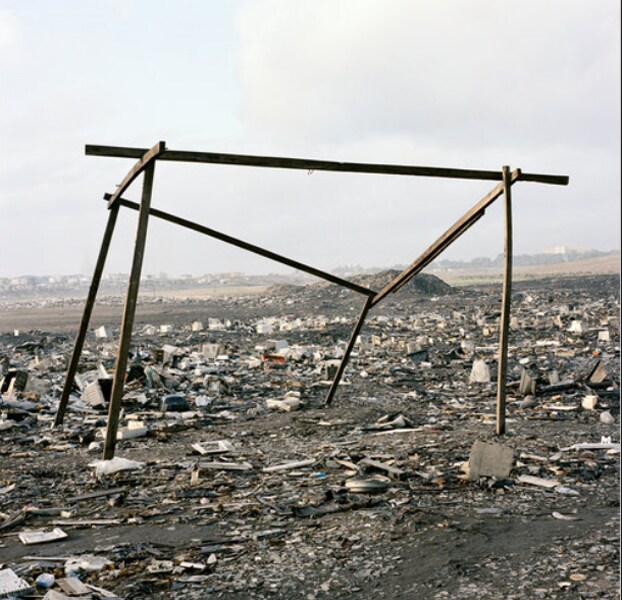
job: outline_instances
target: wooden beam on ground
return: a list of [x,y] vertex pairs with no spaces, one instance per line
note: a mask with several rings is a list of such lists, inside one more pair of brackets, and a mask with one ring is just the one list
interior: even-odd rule
[[[309,171],[329,171],[433,177],[443,178],[500,181],[502,177],[499,171],[405,165],[347,162],[342,162],[302,158],[278,157],[170,150],[166,149],[157,153],[157,160],[196,163],[204,163],[304,170]],[[142,159],[149,150],[137,148],[94,145],[85,145],[85,154],[93,156],[131,158]],[[538,174],[523,174],[524,180],[557,185],[567,185],[569,177],[560,175]],[[122,194],[123,190],[115,196]]]
[[497,387],[496,420],[496,435],[503,435],[506,431],[506,388],[508,353],[508,346],[510,311],[512,274],[512,261],[513,245],[512,222],[511,188],[512,182],[509,167],[503,166],[503,178],[505,205],[504,266],[504,273],[500,330]]
[[153,185],[155,162],[150,160],[144,170],[142,195],[135,242],[134,254],[121,327],[121,332],[113,384],[110,401],[103,459],[108,460],[114,457],[121,404],[124,388],[128,355],[130,347],[141,273],[145,247],[149,214]]
[[109,212],[107,225],[104,234],[93,276],[84,308],[81,322],[70,361],[61,397],[54,422],[54,428],[62,425],[66,409],[79,362],[100,283],[117,218],[119,209],[118,205],[111,208]]
[[[482,217],[487,207],[495,201],[504,191],[504,182],[496,186],[456,222],[412,263],[382,289],[373,299],[372,307],[389,294],[398,290],[431,262],[461,235]],[[511,176],[511,184],[521,177],[521,170],[515,170]]]

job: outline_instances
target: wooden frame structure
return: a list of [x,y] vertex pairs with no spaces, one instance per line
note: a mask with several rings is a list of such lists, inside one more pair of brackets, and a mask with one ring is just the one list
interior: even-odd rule
[[[341,162],[307,159],[168,150],[162,140],[150,149],[86,145],[86,155],[138,159],[113,194],[104,194],[108,204],[109,216],[68,369],[54,424],[55,428],[62,424],[85,340],[120,206],[136,210],[139,214],[131,269],[122,319],[119,345],[110,400],[103,459],[114,458],[120,412],[145,248],[149,216],[164,220],[212,237],[354,291],[365,297],[365,301],[325,400],[325,406],[330,405],[346,367],[355,343],[369,310],[390,294],[397,291],[430,263],[484,215],[487,208],[503,194],[505,201],[505,216],[504,273],[498,369],[496,431],[499,436],[505,433],[505,405],[509,314],[510,310],[512,251],[511,187],[518,180],[557,185],[568,185],[569,176],[526,173],[504,166],[501,171],[495,171],[399,165]],[[223,164],[254,167],[363,173],[499,181],[497,185],[449,228],[413,262],[381,290],[377,292],[318,269],[201,225],[151,207],[155,165],[157,161]],[[122,196],[135,179],[143,174],[141,204],[126,200]]]

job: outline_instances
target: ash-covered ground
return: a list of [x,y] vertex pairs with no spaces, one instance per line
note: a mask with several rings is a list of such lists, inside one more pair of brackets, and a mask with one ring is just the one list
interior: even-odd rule
[[[137,313],[115,460],[101,462],[108,382],[114,371],[122,300],[108,297],[97,304],[63,427],[52,428],[82,309],[80,301],[63,300],[3,305],[1,315],[0,573],[23,586],[21,598],[134,598],[439,599],[620,598],[619,276],[601,276],[540,280],[513,285],[507,393],[507,434],[495,436],[496,379],[501,287],[452,288],[434,277],[417,276],[405,289],[371,311],[332,405],[323,406],[330,380],[364,302],[362,297],[331,285],[273,287],[260,295],[181,301],[144,298]],[[490,475],[472,448],[476,442],[494,443],[489,460]],[[388,280],[388,274],[358,281],[377,290]],[[32,544],[33,536],[53,533],[60,539]]]

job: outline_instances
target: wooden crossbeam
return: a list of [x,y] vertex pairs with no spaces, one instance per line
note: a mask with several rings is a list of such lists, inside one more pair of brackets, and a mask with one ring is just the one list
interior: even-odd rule
[[[502,174],[498,171],[421,166],[346,162],[341,162],[301,158],[279,157],[171,150],[164,149],[157,153],[156,160],[196,163],[206,163],[288,169],[328,171],[416,176],[461,179],[502,181]],[[137,148],[95,145],[85,145],[85,155],[143,159],[149,150]],[[567,185],[569,181],[568,176],[524,173],[521,180],[557,185]],[[122,191],[114,195],[119,196]]]
[[150,149],[145,150],[139,157],[138,161],[134,166],[127,174],[115,192],[109,197],[108,207],[111,208],[116,202],[118,198],[122,195],[141,172],[159,155],[165,150],[165,142],[160,141]]
[[[487,207],[504,193],[505,182],[496,186],[464,215],[430,246],[412,263],[390,282],[373,298],[372,307],[389,294],[398,290],[414,276],[422,270],[445,249],[482,217]],[[523,177],[518,169],[511,173],[510,184]]]
[[[375,291],[326,272],[244,241],[210,228],[157,209],[149,208],[149,215],[206,235],[280,263],[341,286],[364,295],[375,295]],[[119,204],[134,210],[139,210],[140,204],[121,198]]]

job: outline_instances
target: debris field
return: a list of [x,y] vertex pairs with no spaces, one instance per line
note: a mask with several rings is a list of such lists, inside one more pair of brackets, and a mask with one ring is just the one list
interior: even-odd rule
[[[495,436],[501,285],[451,287],[432,275],[419,275],[368,316],[332,405],[323,402],[360,310],[361,298],[334,285],[276,286],[259,295],[172,301],[143,295],[137,311],[114,459],[101,459],[118,342],[121,299],[105,298],[106,312],[95,313],[62,427],[53,427],[79,317],[61,327],[47,327],[46,311],[76,305],[69,299],[2,304],[0,346],[0,597],[44,598],[48,600],[122,598],[446,599],[620,598],[620,486],[620,277],[604,275],[514,282],[512,296],[508,364],[506,436]],[[16,330],[10,321],[16,310],[32,310],[32,327]],[[394,273],[359,278],[360,283],[378,290]]]

